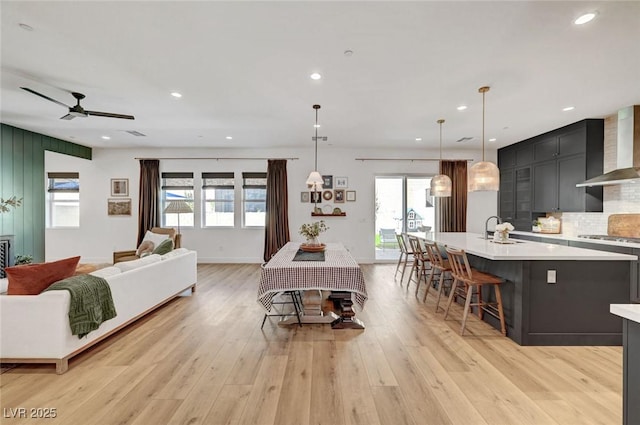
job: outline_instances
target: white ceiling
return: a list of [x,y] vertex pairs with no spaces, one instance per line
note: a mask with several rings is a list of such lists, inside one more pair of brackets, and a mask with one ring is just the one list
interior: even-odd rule
[[[608,116],[624,106],[640,103],[640,2],[601,1],[435,2],[120,2],[65,2],[1,1],[1,118],[4,123],[93,147],[311,147],[314,121],[313,103],[321,103],[319,135],[329,137],[327,144],[365,150],[369,147],[416,148],[438,146],[438,118],[444,118],[444,148],[482,146],[482,97],[477,88],[488,84],[492,89],[486,96],[486,139],[497,138],[488,148],[504,146],[579,120]],[[72,90],[87,95],[82,104],[86,109],[135,115],[135,121],[96,117],[60,120],[66,109],[19,89],[23,85],[67,104],[73,104]],[[592,9],[599,12],[597,19],[581,27],[571,24],[577,16]],[[131,136],[125,130],[135,130],[148,135],[144,138]],[[317,71],[325,78],[314,82],[308,76]],[[474,137],[470,143],[455,143],[460,137]],[[181,100],[169,96],[172,90],[183,93]],[[31,25],[33,32],[19,28],[19,23]],[[574,111],[561,112],[568,105],[576,106]],[[461,104],[469,105],[466,111],[455,110]]]

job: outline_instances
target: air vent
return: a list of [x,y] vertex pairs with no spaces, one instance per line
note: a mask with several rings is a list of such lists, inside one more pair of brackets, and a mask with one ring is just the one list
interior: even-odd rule
[[[319,136],[317,137],[318,141],[322,141],[326,142],[328,139],[328,137],[326,136]],[[316,142],[316,137],[312,136],[312,141]]]
[[456,143],[462,143],[467,142],[473,139],[473,137],[463,137],[461,138],[457,140],[456,139]]
[[146,135],[137,131],[133,130],[128,130],[130,131],[125,131],[128,133],[134,136],[141,137],[146,137]]

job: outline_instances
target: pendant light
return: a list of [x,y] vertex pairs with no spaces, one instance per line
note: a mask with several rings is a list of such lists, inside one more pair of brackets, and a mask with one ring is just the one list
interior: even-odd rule
[[[314,171],[312,171],[307,179],[306,183],[308,187],[311,191],[316,192],[323,189],[323,179],[321,175],[317,170],[317,155],[318,133],[318,110],[322,107],[319,105],[313,105],[313,109],[315,110],[315,149],[315,154]],[[317,196],[313,197],[317,200]]]
[[482,136],[482,161],[477,163],[470,167],[469,172],[468,192],[479,191],[499,191],[499,170],[496,164],[485,160],[484,152],[485,138],[485,93],[489,91],[491,87],[485,86],[477,90],[483,95]]
[[[446,175],[442,174],[438,174],[431,179],[430,190],[431,196],[438,197],[450,197],[452,189],[452,182],[450,177]],[[436,122],[440,125],[440,160],[439,164],[440,170],[439,172],[442,172],[442,125],[445,121],[444,119],[440,119]]]

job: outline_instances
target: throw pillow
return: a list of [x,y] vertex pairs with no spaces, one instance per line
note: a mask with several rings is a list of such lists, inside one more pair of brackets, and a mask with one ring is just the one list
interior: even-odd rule
[[161,243],[153,250],[153,254],[163,255],[173,250],[173,240],[171,239],[167,239]]
[[166,234],[160,234],[154,233],[148,230],[145,234],[145,235],[142,242],[146,241],[150,241],[153,242],[156,247],[162,242],[167,239],[171,237],[170,236]]
[[77,256],[52,262],[16,266],[4,268],[8,278],[8,295],[38,295],[53,283],[66,278],[73,276],[81,256]]
[[155,247],[155,243],[149,240],[143,240],[143,241],[138,248],[136,252],[136,255],[141,258],[152,253]]

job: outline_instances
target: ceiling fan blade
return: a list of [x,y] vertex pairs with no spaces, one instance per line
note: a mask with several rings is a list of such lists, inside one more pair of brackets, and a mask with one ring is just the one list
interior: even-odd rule
[[124,119],[135,120],[134,116],[130,115],[127,115],[119,114],[102,112],[85,110],[85,111],[88,115],[95,116],[107,117]]
[[60,118],[61,119],[67,120],[71,120],[75,118],[75,116],[71,114],[66,114],[66,115]]
[[21,89],[41,97],[45,99],[50,101],[67,108],[71,108],[69,106],[63,103],[35,91],[31,89],[25,87],[21,87]]

